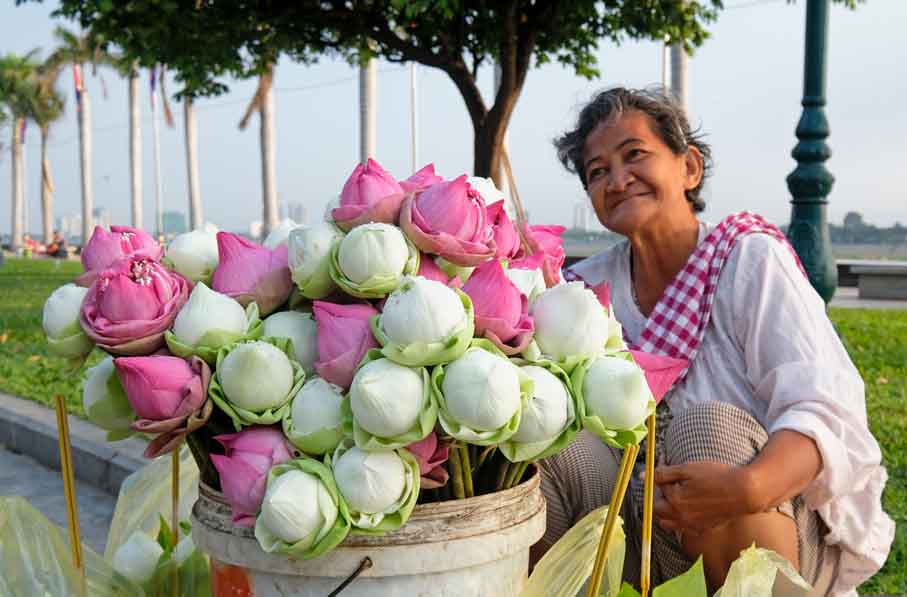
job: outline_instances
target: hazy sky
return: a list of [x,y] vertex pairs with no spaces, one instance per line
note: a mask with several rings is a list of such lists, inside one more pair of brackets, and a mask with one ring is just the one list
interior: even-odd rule
[[[796,167],[789,153],[795,144],[794,128],[801,112],[805,0],[792,5],[782,0],[727,0],[727,8],[710,28],[712,36],[689,62],[690,115],[708,133],[716,161],[714,176],[706,185],[707,219],[713,221],[742,208],[756,211],[781,224],[789,218],[789,195],[784,178]],[[855,12],[833,7],[830,19],[828,65],[828,107],[833,155],[827,164],[836,179],[830,199],[830,218],[839,223],[848,210],[860,210],[868,221],[879,224],[907,223],[907,108],[907,44],[902,36],[907,10],[905,0],[871,0]],[[531,70],[510,125],[510,146],[517,184],[534,223],[571,224],[574,202],[585,197],[578,181],[558,164],[550,140],[571,125],[581,104],[597,89],[613,85],[644,86],[661,81],[660,43],[601,44],[598,55],[603,77],[590,82],[557,65]],[[281,200],[305,202],[312,220],[340,190],[358,158],[358,71],[342,62],[327,60],[308,68],[283,60],[276,71],[278,193]],[[228,95],[197,102],[201,191],[205,218],[226,229],[247,230],[249,222],[261,218],[261,176],[257,118],[244,133],[236,127],[256,82],[231,82]],[[128,122],[127,86],[111,71],[103,72],[108,98],[103,98],[100,78],[84,75],[92,104],[95,205],[110,209],[114,222],[129,223]],[[439,173],[449,178],[472,170],[472,128],[464,105],[452,82],[440,71],[419,67],[419,165],[433,160]],[[407,67],[381,62],[378,83],[378,161],[399,178],[410,175],[409,74]],[[77,126],[70,72],[65,73],[60,85],[67,95],[67,115],[53,130],[49,153],[56,189],[56,216],[80,211]],[[53,46],[51,13],[55,2],[0,7],[0,52],[24,52],[39,46],[47,53]],[[174,103],[175,129],[161,128],[162,182],[165,209],[188,211],[181,108]],[[143,154],[145,226],[153,222],[152,137],[147,75],[143,73]],[[31,231],[39,231],[39,131],[30,125],[27,136],[27,197]],[[0,230],[7,234],[10,220],[10,161],[8,151],[0,157]],[[490,95],[493,76],[488,68],[482,75],[483,88]]]

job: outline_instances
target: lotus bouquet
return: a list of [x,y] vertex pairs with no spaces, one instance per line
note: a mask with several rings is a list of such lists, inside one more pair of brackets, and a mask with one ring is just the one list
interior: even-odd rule
[[139,432],[152,437],[145,455],[154,458],[188,441],[205,483],[221,491],[232,508],[234,525],[252,528],[263,550],[306,559],[329,552],[349,533],[381,534],[404,526],[417,503],[469,497],[512,487],[521,481],[530,463],[558,452],[584,427],[614,447],[636,443],[646,434],[644,421],[656,406],[645,371],[624,344],[604,290],[559,278],[564,259],[560,227],[515,223],[491,180],[463,177],[442,179],[431,165],[398,182],[374,160],[355,168],[323,222],[282,232],[280,238],[263,246],[234,234],[206,228],[175,237],[164,249],[145,233],[125,227],[98,228],[82,253],[86,274],[54,292],[45,305],[44,326],[52,351],[79,360],[96,346],[109,355],[86,372],[83,396],[86,415],[117,439]]

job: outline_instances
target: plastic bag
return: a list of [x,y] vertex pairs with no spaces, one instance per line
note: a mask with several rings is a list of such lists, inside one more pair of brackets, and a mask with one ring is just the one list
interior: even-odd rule
[[[161,516],[166,520],[171,520],[171,455],[167,454],[151,461],[145,466],[128,476],[124,481],[120,489],[105,548],[105,559],[110,561],[116,551],[135,531],[140,530],[155,538],[159,533]],[[198,497],[199,470],[187,447],[183,446],[180,452],[180,493],[179,518],[184,521],[190,517],[191,509]]]
[[742,554],[732,563],[724,586],[716,593],[714,597],[797,597],[809,595],[812,587],[799,575],[790,562],[772,550],[758,548],[754,545],[740,553]]
[[[568,531],[545,555],[538,563],[522,592],[520,597],[539,597],[585,595],[585,584],[591,575],[598,547],[608,510],[608,506],[604,506],[588,514]],[[616,597],[620,589],[626,546],[622,520],[619,516],[606,562],[600,597]]]
[[94,597],[136,597],[145,595],[142,589],[114,571],[111,565],[86,545],[81,546],[85,578],[75,569],[67,533],[56,526],[21,497],[1,497],[0,502],[0,596],[4,597],[84,595]]

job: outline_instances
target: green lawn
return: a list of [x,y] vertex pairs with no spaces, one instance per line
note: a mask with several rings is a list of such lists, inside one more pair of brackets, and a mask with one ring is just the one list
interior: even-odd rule
[[[867,403],[871,428],[881,443],[885,465],[890,477],[884,497],[885,508],[898,524],[896,541],[885,568],[861,588],[862,593],[907,594],[907,311],[880,311],[831,309],[831,315],[866,383]],[[0,390],[50,405],[54,394],[63,394],[72,413],[82,416],[79,394],[79,373],[69,370],[62,361],[47,355],[41,328],[41,310],[46,297],[58,286],[70,281],[81,270],[78,262],[13,260],[0,269]],[[93,354],[88,364],[98,361],[100,354]]]

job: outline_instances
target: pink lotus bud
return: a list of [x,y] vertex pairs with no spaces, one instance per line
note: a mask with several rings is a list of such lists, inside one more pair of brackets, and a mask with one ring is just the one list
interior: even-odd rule
[[292,459],[292,455],[286,439],[282,432],[273,427],[253,426],[236,433],[214,436],[224,447],[225,455],[211,454],[210,457],[220,476],[221,489],[232,510],[232,521],[236,526],[252,527],[264,496],[268,471],[274,466]]
[[[543,254],[542,269],[547,284],[549,288],[561,282],[561,276],[560,272],[565,260],[565,252],[561,235],[566,229],[562,226],[543,226],[527,226],[523,232],[529,245],[530,253],[522,250],[516,256],[518,260],[539,254]],[[511,267],[519,267],[523,269],[534,269],[526,267],[511,264]]]
[[173,450],[188,433],[202,426],[209,418],[213,410],[213,406],[207,395],[211,373],[207,363],[195,356],[188,360],[172,356],[144,356],[140,357],[122,357],[114,359],[116,370],[127,397],[138,418],[130,425],[135,431],[158,435],[145,450],[145,456],[151,458]]
[[266,316],[275,310],[286,301],[292,290],[293,285],[288,264],[288,250],[285,243],[272,250],[235,234],[224,232],[217,232],[219,263],[212,277],[212,289],[235,299],[245,307],[253,301],[257,303],[261,316]]
[[432,432],[426,438],[408,445],[406,449],[412,454],[418,463],[421,480],[421,489],[437,488],[445,485],[449,477],[448,472],[443,465],[448,459],[449,446],[438,441],[436,433]]
[[601,305],[610,311],[611,307],[611,295],[610,286],[607,281],[603,281],[596,286],[589,287],[597,297]]
[[466,266],[475,266],[495,256],[495,242],[483,199],[468,183],[465,174],[454,180],[436,183],[417,195],[409,196],[404,200],[400,216],[400,225],[412,242],[424,252],[436,254],[455,265]]
[[80,285],[89,286],[99,272],[110,267],[119,260],[134,254],[141,254],[154,261],[159,261],[163,254],[163,247],[148,234],[140,229],[124,226],[111,226],[110,233],[101,226],[96,226],[91,237],[82,250],[81,257],[82,264],[85,271],[77,280]]
[[344,231],[348,231],[358,225],[370,222],[379,222],[391,224],[397,223],[401,203],[404,196],[404,190],[398,182],[374,160],[369,158],[366,165],[358,164],[344,185],[341,193],[339,206],[330,212],[335,224]]
[[528,300],[507,276],[498,260],[494,259],[477,267],[462,289],[472,299],[475,315],[475,335],[486,337],[507,354],[512,355],[523,351],[531,340],[534,329],[533,319],[528,313]]
[[371,332],[369,324],[370,317],[378,314],[378,310],[367,304],[357,304],[343,305],[320,301],[314,301],[313,307],[317,328],[317,347],[319,360],[313,363],[318,375],[328,381],[345,389],[350,387],[354,371],[365,354],[369,349],[378,347],[378,343]]
[[191,284],[184,278],[168,270],[158,262],[137,255],[122,259],[109,269],[101,272],[91,286],[82,304],[80,323],[85,332],[97,345],[111,354],[123,356],[148,355],[164,345],[163,334],[172,324],[179,310],[187,300]]
[[496,246],[496,252],[495,257],[498,259],[511,259],[521,250],[520,239],[517,230],[507,214],[504,207],[505,200],[501,200],[492,204],[487,207],[487,215],[493,229],[493,235]]
[[443,181],[443,178],[435,174],[434,164],[430,163],[419,170],[407,179],[399,182],[405,193],[420,192],[426,188],[436,183]]
[[689,366],[689,360],[658,355],[631,349],[630,352],[636,362],[643,370],[648,384],[656,402],[660,402],[664,396],[672,387],[681,375]]

